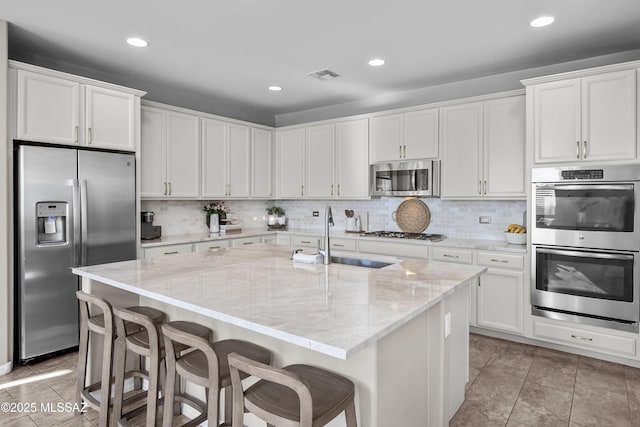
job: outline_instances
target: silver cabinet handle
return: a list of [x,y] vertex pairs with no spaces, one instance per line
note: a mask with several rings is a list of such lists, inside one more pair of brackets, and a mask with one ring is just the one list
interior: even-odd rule
[[487,193],[487,182],[488,181],[484,180],[483,187],[483,194],[486,195]]
[[92,129],[90,126],[88,129],[88,142],[86,143],[91,144],[92,142]]
[[402,158],[402,147],[400,144],[399,149],[399,157]]
[[168,195],[171,195],[172,191],[171,184],[171,182],[168,182]]
[[583,159],[586,159],[587,157],[587,141],[585,141],[587,140],[583,141]]
[[167,182],[164,182],[164,195],[165,195],[169,194],[167,192]]
[[332,183],[330,191],[331,192],[331,196],[334,196],[334,186]]
[[506,260],[492,259],[490,259],[490,261],[495,262],[503,263],[507,263],[510,261]]
[[576,158],[579,159],[580,157],[580,142],[578,141],[576,141]]
[[443,257],[446,257],[458,259],[459,257],[458,255],[444,254],[443,253]]
[[302,185],[301,188],[301,196],[304,196],[304,185]]
[[571,337],[578,340],[588,341],[589,342],[593,341],[593,339],[589,337],[580,336],[578,335],[572,334]]
[[336,243],[332,244],[332,246],[337,247],[343,247],[346,245],[342,244],[334,244]]
[[306,244],[311,244],[311,241],[301,241],[301,243]]
[[405,159],[407,155],[406,154],[406,145],[403,145],[403,156]]
[[480,179],[478,182],[478,194],[481,195],[482,195],[482,182]]
[[169,255],[178,254],[178,253],[177,249],[176,251],[166,252],[164,252],[164,255]]
[[254,244],[254,242],[243,242],[243,245],[249,245]]
[[79,127],[77,126],[75,126],[74,139],[75,142],[78,142],[78,137]]
[[340,196],[341,195],[340,192],[340,185],[339,183],[337,187],[338,191],[338,194],[336,195]]
[[208,246],[208,251],[217,250],[215,249],[219,249],[222,247],[218,246],[210,246],[209,248]]

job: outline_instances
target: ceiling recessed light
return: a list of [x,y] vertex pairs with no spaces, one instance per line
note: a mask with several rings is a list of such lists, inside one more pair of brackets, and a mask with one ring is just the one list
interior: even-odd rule
[[372,59],[367,63],[371,66],[380,66],[385,64],[385,62],[383,59],[375,58],[377,59]]
[[148,42],[140,38],[135,37],[131,37],[126,40],[129,45],[137,47],[144,47],[148,46]]
[[530,26],[535,27],[543,27],[552,24],[555,20],[555,18],[551,16],[542,16],[535,19],[530,22]]
[[282,90],[282,88],[281,86],[273,85],[268,87],[268,90],[276,92]]

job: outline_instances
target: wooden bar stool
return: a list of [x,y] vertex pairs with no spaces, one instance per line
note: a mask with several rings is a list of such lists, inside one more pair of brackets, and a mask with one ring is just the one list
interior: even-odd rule
[[[234,352],[268,365],[271,360],[271,352],[265,348],[246,341],[230,339],[211,343],[208,339],[191,334],[184,330],[184,326],[177,322],[170,322],[161,326],[165,341],[167,372],[164,398],[165,398],[163,421],[163,427],[173,426],[173,407],[172,402],[179,401],[192,407],[201,413],[197,417],[189,421],[186,425],[197,425],[206,419],[209,426],[217,426],[219,421],[219,397],[221,388],[225,390],[225,406],[224,425],[230,425],[232,414],[232,404],[231,381],[227,356]],[[176,390],[176,374],[188,381],[206,388],[206,403],[186,394]],[[176,350],[178,345],[191,347],[195,350],[179,355]]]
[[[233,427],[242,427],[245,409],[266,421],[268,425],[310,427],[324,426],[344,411],[347,427],[357,427],[354,397],[355,393],[353,382],[337,374],[314,366],[295,364],[280,369],[254,361],[238,354],[233,353],[228,356],[233,389]],[[261,379],[244,391],[241,381],[242,375],[248,374]]]
[[[114,323],[113,309],[110,303],[103,298],[77,290],[76,295],[79,301],[80,315],[80,333],[77,377],[76,381],[75,402],[79,406],[83,400],[91,407],[99,412],[99,426],[104,427],[108,426],[110,421],[111,389],[113,353],[113,347],[116,336],[116,330]],[[86,380],[89,337],[91,332],[103,336],[103,354],[100,381],[89,385],[85,385]],[[128,308],[134,312],[143,313],[158,323],[163,318],[164,314],[158,310],[148,307],[137,306]],[[131,333],[140,330],[140,325],[127,323],[124,328]],[[100,401],[91,394],[97,390],[101,391]]]

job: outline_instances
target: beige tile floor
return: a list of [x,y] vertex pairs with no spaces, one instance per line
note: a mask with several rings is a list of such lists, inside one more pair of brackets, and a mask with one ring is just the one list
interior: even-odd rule
[[[470,340],[470,377],[465,400],[449,426],[501,426],[514,427],[537,426],[566,426],[570,427],[593,426],[640,426],[640,369],[547,349],[472,334]],[[77,352],[31,365],[16,367],[12,373],[0,377],[0,407],[10,405],[19,412],[0,411],[0,427],[58,427],[97,426],[97,413],[89,408],[86,413],[77,416],[65,411],[47,411],[46,405],[56,408],[58,403],[69,403],[73,401]],[[133,425],[144,425],[144,415],[133,420]],[[36,410],[30,413],[24,410],[25,403]]]

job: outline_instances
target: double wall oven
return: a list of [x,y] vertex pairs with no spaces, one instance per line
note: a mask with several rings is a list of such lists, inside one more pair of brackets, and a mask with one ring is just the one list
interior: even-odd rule
[[531,234],[532,246],[532,311],[534,315],[635,332],[639,331],[640,309],[640,165],[610,165],[585,168],[580,166],[532,169],[532,191],[533,201]]

